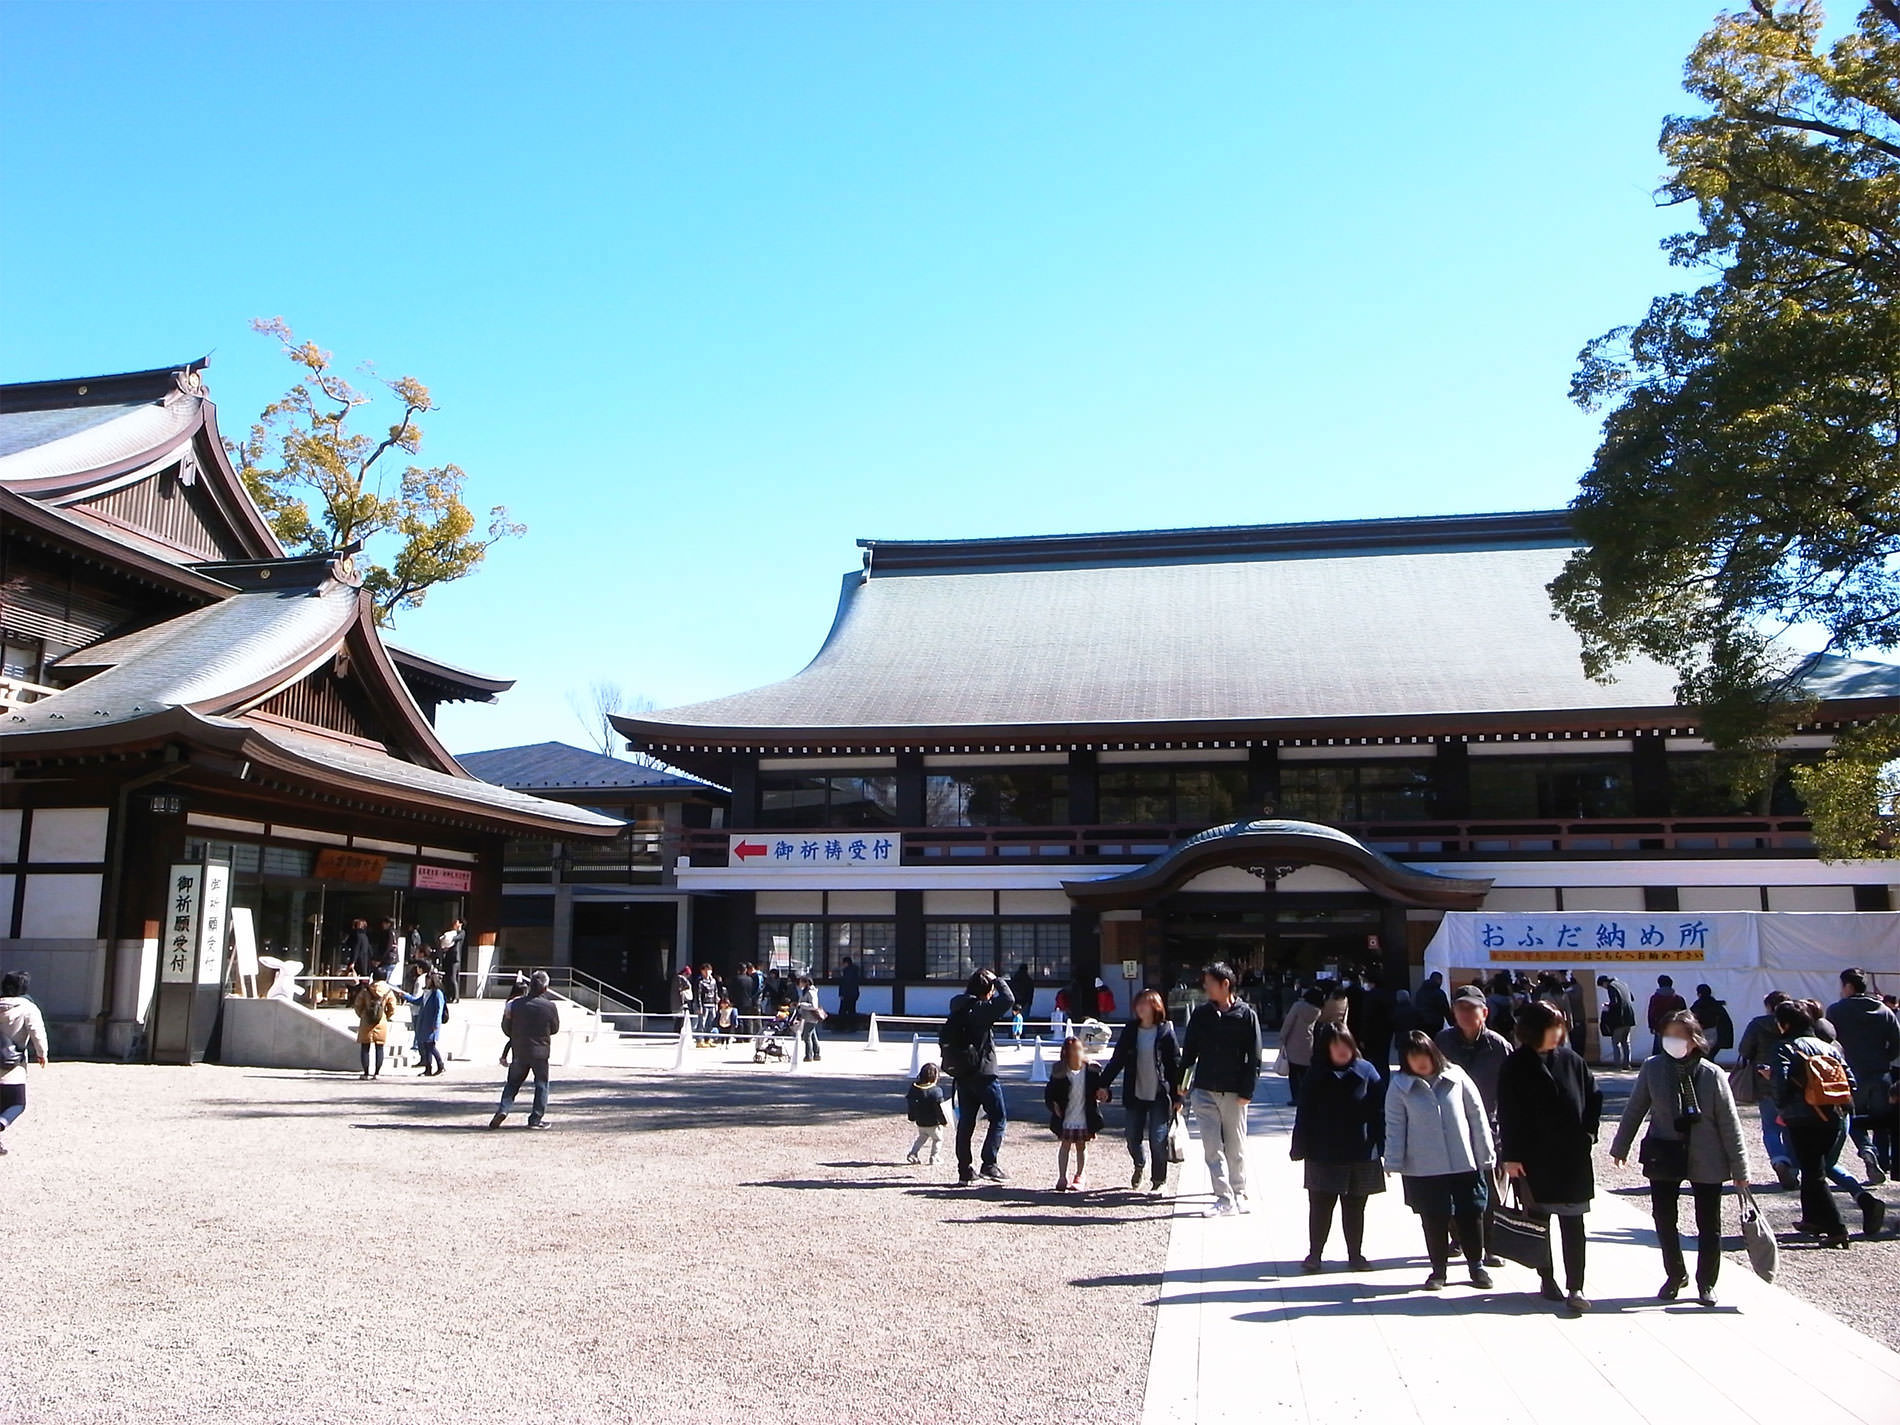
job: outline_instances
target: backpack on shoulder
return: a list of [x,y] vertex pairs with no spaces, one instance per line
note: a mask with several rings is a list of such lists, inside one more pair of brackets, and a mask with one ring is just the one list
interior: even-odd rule
[[1822,1117],[1830,1117],[1833,1111],[1852,1112],[1853,1094],[1846,1064],[1828,1053],[1809,1053],[1803,1055],[1805,1072],[1804,1101]]
[[939,1031],[938,1038],[941,1072],[953,1078],[977,1073],[981,1063],[978,1029],[968,1006],[960,1006],[952,1011]]

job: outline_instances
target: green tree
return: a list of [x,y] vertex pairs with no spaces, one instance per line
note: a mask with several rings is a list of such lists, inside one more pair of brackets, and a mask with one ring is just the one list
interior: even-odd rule
[[[281,542],[295,552],[324,552],[364,544],[363,581],[374,599],[379,623],[388,626],[400,611],[419,607],[431,588],[469,575],[497,541],[526,533],[500,505],[490,509],[485,533],[477,534],[476,517],[462,500],[465,472],[455,464],[393,468],[397,459],[418,454],[424,437],[417,418],[437,409],[428,388],[411,376],[387,381],[365,367],[402,410],[381,437],[351,428],[350,421],[374,399],[337,374],[331,353],[296,337],[283,318],[254,320],[252,329],[275,339],[302,374],[296,385],[264,411],[243,441],[226,441],[246,485]],[[387,564],[374,561],[372,543],[391,549]]]
[[[1670,166],[1659,201],[1694,209],[1696,225],[1665,242],[1673,264],[1700,274],[1700,286],[1656,298],[1641,321],[1609,332],[1583,349],[1571,394],[1585,409],[1606,411],[1603,439],[1573,509],[1586,544],[1550,588],[1557,607],[1582,636],[1589,672],[1607,678],[1621,659],[1643,654],[1677,668],[1683,701],[1699,709],[1710,737],[1740,759],[1757,789],[1770,781],[1773,742],[1813,704],[1784,636],[1796,628],[1818,630],[1829,652],[1900,648],[1900,2],[1869,0],[1851,30],[1827,44],[1819,0],[1759,0],[1718,18],[1686,62],[1685,87],[1705,110],[1665,120],[1659,148]],[[1900,724],[1878,722],[1854,731],[1828,759],[1795,773],[1827,856],[1879,853],[1898,786],[1878,770],[1900,753]]]

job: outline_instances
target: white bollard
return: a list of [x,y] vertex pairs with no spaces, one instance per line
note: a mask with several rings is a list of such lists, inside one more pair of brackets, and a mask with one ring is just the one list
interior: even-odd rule
[[921,1039],[920,1033],[913,1033],[913,1039],[910,1066],[910,1077],[914,1082],[920,1072],[922,1060]]
[[798,1031],[794,1033],[789,1067],[790,1071],[795,1073],[799,1071],[803,1062],[803,1047],[804,1037],[801,1024]]
[[690,1018],[683,1017],[676,1048],[675,1060],[672,1066],[673,1070],[680,1071],[685,1069],[691,1044]]
[[881,1048],[877,1017],[874,1013],[869,1016],[869,1027],[867,1041],[865,1048],[865,1052],[876,1052]]
[[1044,1044],[1042,1038],[1035,1040],[1034,1055],[1030,1065],[1028,1081],[1033,1084],[1045,1084],[1049,1082],[1049,1071],[1044,1055]]

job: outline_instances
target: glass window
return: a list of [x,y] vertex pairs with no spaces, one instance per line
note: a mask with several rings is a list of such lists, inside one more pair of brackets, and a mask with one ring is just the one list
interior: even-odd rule
[[1031,768],[992,772],[976,771],[933,774],[926,779],[926,823],[933,826],[1056,826],[1068,824],[1068,773],[1064,770]]
[[979,968],[995,969],[995,927],[992,921],[929,921],[925,927],[925,974],[927,979],[963,982]]
[[894,775],[848,776],[814,776],[772,773],[760,776],[760,822],[767,829],[815,829],[829,827],[879,827],[896,825],[896,779]]
[[1471,758],[1470,777],[1472,817],[1479,819],[1542,818],[1609,818],[1630,816],[1632,809],[1631,758],[1627,756],[1504,756]]
[[1248,775],[1243,766],[1222,766],[1210,768],[1165,768],[1119,767],[1102,770],[1098,780],[1100,813],[1104,825],[1219,825],[1239,819],[1247,803]]
[[1429,759],[1364,762],[1286,763],[1281,768],[1281,809],[1286,815],[1330,824],[1424,820],[1431,815],[1432,765]]
[[895,923],[887,921],[837,921],[831,923],[829,939],[830,954],[825,973],[828,978],[836,978],[845,955],[852,956],[864,980],[893,980],[896,974]]
[[819,921],[760,921],[757,928],[758,962],[762,969],[788,969],[796,973],[813,973],[825,947],[824,924]]
[[1822,755],[1818,753],[1782,754],[1772,787],[1765,799],[1760,793],[1744,794],[1735,788],[1735,768],[1731,758],[1709,753],[1672,753],[1668,760],[1670,811],[1676,817],[1723,816],[1802,816],[1806,807],[1793,785],[1790,773],[1794,765]]
[[1018,965],[1027,964],[1036,979],[1062,981],[1070,975],[1071,927],[1067,920],[1005,920],[999,923],[1001,962],[1012,973]]
[[266,874],[306,878],[312,876],[314,865],[314,852],[302,848],[278,846],[265,846],[262,855],[262,869]]

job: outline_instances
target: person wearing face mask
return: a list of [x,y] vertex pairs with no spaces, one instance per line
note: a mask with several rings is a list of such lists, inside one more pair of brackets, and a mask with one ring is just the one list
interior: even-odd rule
[[1722,1183],[1733,1181],[1739,1194],[1747,1195],[1747,1167],[1739,1120],[1726,1075],[1714,1066],[1704,1030],[1691,1012],[1678,1010],[1660,1023],[1661,1052],[1645,1061],[1634,1084],[1610,1150],[1612,1160],[1623,1165],[1639,1127],[1648,1119],[1648,1130],[1639,1148],[1639,1160],[1650,1187],[1652,1210],[1667,1275],[1657,1299],[1672,1302],[1689,1283],[1678,1227],[1678,1205],[1684,1181],[1688,1183],[1694,1206],[1697,1240],[1696,1298],[1704,1307],[1716,1306],[1715,1289],[1722,1257]]

